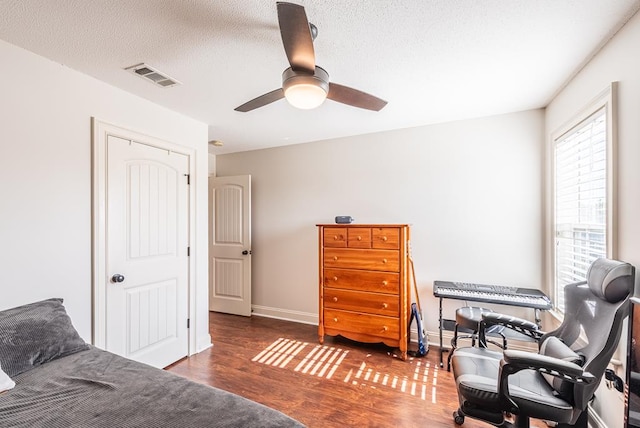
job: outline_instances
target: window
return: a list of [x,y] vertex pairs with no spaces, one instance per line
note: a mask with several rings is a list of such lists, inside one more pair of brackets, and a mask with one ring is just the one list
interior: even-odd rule
[[554,288],[553,292],[556,309],[560,312],[564,312],[564,286],[571,283],[585,280],[588,267],[597,257],[612,257],[613,227],[612,223],[613,191],[613,152],[610,90],[601,102],[595,103],[587,112],[575,121],[569,129],[553,139],[553,183],[554,187],[553,216],[554,271],[553,276]]

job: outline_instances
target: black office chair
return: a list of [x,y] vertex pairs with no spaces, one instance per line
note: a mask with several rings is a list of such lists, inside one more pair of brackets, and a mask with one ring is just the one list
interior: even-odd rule
[[[634,285],[635,269],[630,264],[606,259],[596,259],[589,268],[586,281],[565,286],[565,313],[563,323],[555,330],[545,334],[527,329],[529,322],[512,317],[485,316],[482,323],[486,325],[502,324],[538,339],[539,353],[508,350],[497,352],[481,347],[456,348],[452,358],[452,366],[461,407],[453,414],[456,424],[463,424],[465,416],[483,420],[499,427],[529,428],[529,418],[556,422],[558,427],[587,427],[587,404],[592,398],[619,342],[623,321],[629,311],[629,295]],[[513,416],[512,422],[505,418],[509,415]]]

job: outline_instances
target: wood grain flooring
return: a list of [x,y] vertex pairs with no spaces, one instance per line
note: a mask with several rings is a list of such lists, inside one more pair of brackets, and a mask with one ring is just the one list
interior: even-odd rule
[[[453,376],[444,369],[439,368],[437,347],[432,347],[426,357],[401,361],[391,349],[383,345],[360,344],[338,337],[326,337],[323,346],[319,345],[316,326],[259,317],[249,318],[210,312],[210,329],[214,347],[173,364],[167,370],[195,381],[229,391],[279,410],[312,428],[352,427],[456,427],[451,415],[458,405]],[[487,427],[492,426],[467,417],[463,428]],[[540,421],[533,421],[532,427],[547,427]]]

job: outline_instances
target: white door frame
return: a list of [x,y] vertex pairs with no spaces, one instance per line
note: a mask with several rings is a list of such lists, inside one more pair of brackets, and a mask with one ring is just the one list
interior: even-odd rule
[[189,260],[188,287],[188,306],[187,311],[191,324],[188,334],[188,355],[193,355],[196,351],[195,283],[195,251],[194,247],[195,239],[195,181],[194,177],[195,167],[195,150],[111,124],[92,117],[92,274],[93,296],[93,317],[92,342],[96,347],[104,349],[106,345],[106,288],[108,280],[108,273],[106,269],[106,187],[107,157],[106,150],[107,136],[116,136],[121,138],[128,139],[157,148],[182,154],[188,156],[189,168],[192,180],[188,190],[189,205],[188,224],[188,241],[192,251]]

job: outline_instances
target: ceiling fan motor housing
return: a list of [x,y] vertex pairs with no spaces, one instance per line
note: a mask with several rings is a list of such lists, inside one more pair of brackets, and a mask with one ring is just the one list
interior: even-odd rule
[[282,87],[285,93],[290,88],[297,85],[307,85],[316,86],[322,89],[327,94],[329,90],[329,75],[323,68],[316,66],[313,74],[306,71],[295,71],[290,67],[285,70],[282,75]]

